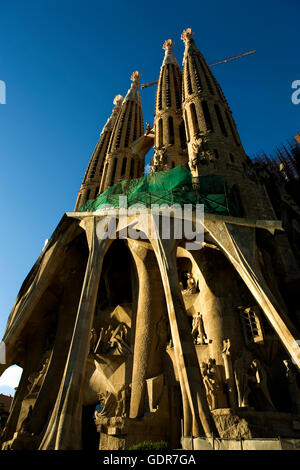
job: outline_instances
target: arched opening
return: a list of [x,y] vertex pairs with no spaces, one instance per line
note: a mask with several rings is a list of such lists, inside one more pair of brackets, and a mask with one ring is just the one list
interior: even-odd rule
[[216,114],[220,128],[221,131],[224,136],[227,137],[227,132],[223,118],[222,114],[218,105],[219,104],[216,104],[214,105]]
[[174,129],[173,118],[171,115],[168,119],[169,135],[169,144],[173,145],[174,143]]
[[162,118],[160,118],[158,124],[158,145],[160,148],[163,144],[163,123]]
[[187,115],[187,111],[185,109],[184,113],[185,119],[184,118],[185,128],[186,132],[187,142],[190,142],[190,137],[189,128]]
[[233,185],[231,191],[231,196],[232,200],[238,211],[239,216],[243,217],[245,214],[244,208],[242,202],[239,189],[238,189],[237,185]]
[[199,127],[197,115],[195,105],[194,103],[191,103],[190,108],[191,116],[192,120],[193,130],[194,135],[198,133],[199,133]]
[[134,178],[134,162],[135,164],[134,158],[131,158],[130,169],[130,178]]
[[186,136],[184,124],[184,121],[182,120],[179,126],[179,131],[181,146],[182,149],[185,149],[187,145],[186,142]]
[[114,158],[113,161],[112,166],[112,170],[110,182],[110,186],[112,186],[114,183],[116,171],[117,163],[117,158]]
[[210,113],[208,105],[206,101],[204,99],[202,102],[202,107],[205,120],[206,124],[207,131],[208,130],[212,131],[214,130]]
[[124,157],[122,163],[121,176],[124,176],[126,172],[127,158],[128,157]]

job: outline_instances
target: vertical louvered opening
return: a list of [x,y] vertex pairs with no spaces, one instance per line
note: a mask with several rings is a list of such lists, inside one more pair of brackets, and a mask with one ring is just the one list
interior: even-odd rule
[[124,157],[122,163],[121,176],[124,176],[126,172],[127,157]]
[[169,144],[173,145],[174,143],[174,127],[173,118],[171,115],[168,119],[169,138]]
[[202,107],[205,120],[206,124],[207,131],[208,130],[212,131],[214,130],[210,113],[208,105],[206,101],[205,100],[201,102],[202,106]]
[[112,166],[113,165],[111,177],[110,184],[111,187],[114,183],[115,178],[117,163],[117,158],[115,158],[114,157],[113,162]]
[[132,109],[134,104],[132,100],[129,105],[129,110],[127,124],[125,138],[124,146],[125,148],[128,147],[130,136],[132,120]]
[[132,157],[130,167],[130,178],[133,178],[134,176],[134,160]]
[[170,64],[168,64],[164,67],[166,68],[165,76],[165,80],[166,98],[166,105],[167,107],[171,107],[171,97],[170,80]]
[[190,108],[191,115],[193,128],[193,133],[195,134],[199,133],[199,125],[196,111],[195,104],[193,103],[191,103]]
[[173,75],[174,85],[175,96],[176,104],[176,108],[179,109],[181,108],[181,98],[180,94],[181,82],[180,72],[176,66],[174,66],[174,71]]
[[158,145],[160,148],[163,144],[163,122],[162,118],[160,118],[158,124]]
[[185,110],[184,114],[185,118],[184,120],[185,124],[185,128],[186,132],[187,142],[191,141],[190,140],[189,123],[188,125],[187,111]]
[[233,125],[230,117],[228,113],[229,112],[226,112],[226,116],[229,126],[231,130],[232,135],[237,146],[240,146],[240,142],[239,144]]
[[188,93],[190,96],[193,92],[191,78],[190,74],[190,70],[189,57],[187,60],[187,85]]
[[181,148],[183,149],[186,148],[186,136],[184,124],[184,121],[182,120],[179,126],[179,132],[181,144]]
[[216,104],[214,105],[216,114],[220,128],[221,131],[223,135],[227,137],[227,132],[223,118],[222,114],[218,105]]
[[201,80],[199,72],[196,61],[194,56],[192,56],[192,62],[194,73],[194,74],[196,85],[198,92],[204,91],[203,90],[202,82]]

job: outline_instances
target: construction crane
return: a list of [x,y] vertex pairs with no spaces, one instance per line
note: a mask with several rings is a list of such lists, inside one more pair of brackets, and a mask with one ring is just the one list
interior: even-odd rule
[[[226,63],[233,60],[252,54],[256,52],[256,50],[250,50],[252,51],[245,52],[226,58],[212,63],[207,65],[212,67],[223,63]],[[158,80],[150,82],[143,84],[141,84],[141,89],[144,89],[149,87],[158,83]]]

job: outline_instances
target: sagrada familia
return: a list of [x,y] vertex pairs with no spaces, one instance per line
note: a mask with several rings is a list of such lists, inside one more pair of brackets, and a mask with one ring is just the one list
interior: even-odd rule
[[[0,364],[0,374],[15,363],[24,369],[1,438],[2,449],[54,450],[81,449],[125,449],[144,441],[166,441],[170,449],[252,448],[300,448],[300,400],[299,377],[300,358],[299,323],[300,264],[290,235],[277,215],[265,185],[243,148],[232,113],[220,86],[194,41],[189,27],[181,34],[185,45],[182,71],[174,55],[170,38],[163,44],[165,54],[158,79],[153,127],[148,123],[144,129],[138,72],[133,72],[131,86],[125,97],[116,95],[113,110],[102,131],[80,187],[74,211],[65,213],[22,285],[8,320],[3,340],[6,346],[6,364]],[[204,218],[200,220],[204,238],[198,249],[189,249],[185,237],[162,237],[160,221],[164,216],[153,217],[148,200],[160,202],[193,201],[189,217],[194,227],[198,224],[195,202],[204,203]],[[120,194],[145,202],[146,210],[143,215],[130,213],[125,221],[115,200]],[[99,224],[109,224],[113,219],[116,225],[116,237],[100,237]],[[136,229],[144,237],[118,236],[127,225]],[[144,175],[145,157],[154,145],[150,174]],[[115,213],[109,215],[100,204],[104,201],[114,201]],[[145,222],[145,213],[155,228],[155,237]],[[170,218],[171,229],[178,222],[175,212]]]

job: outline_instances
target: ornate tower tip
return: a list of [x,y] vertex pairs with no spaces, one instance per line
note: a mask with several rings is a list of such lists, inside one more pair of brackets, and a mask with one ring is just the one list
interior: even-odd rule
[[166,50],[171,49],[174,45],[173,41],[171,40],[173,39],[168,39],[164,42],[163,47],[163,49]]
[[184,30],[181,36],[181,38],[185,43],[186,45],[189,42],[194,34],[195,33],[193,33],[191,28],[188,28]]
[[131,76],[131,80],[134,84],[136,81],[137,85],[139,82],[139,78],[140,80],[141,74],[137,71],[135,71]]
[[122,104],[123,100],[124,99],[122,95],[118,94],[119,95],[116,95],[113,101],[113,104],[116,106],[120,106]]

